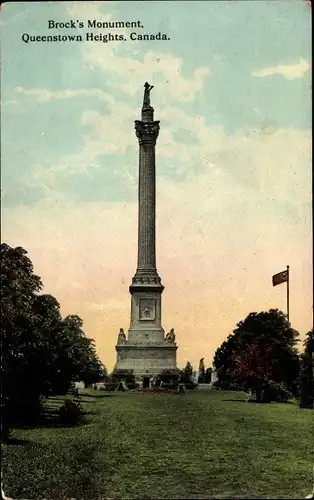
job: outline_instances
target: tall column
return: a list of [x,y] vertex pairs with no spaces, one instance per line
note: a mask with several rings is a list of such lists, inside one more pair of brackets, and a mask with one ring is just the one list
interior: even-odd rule
[[138,253],[136,277],[145,276],[157,277],[156,264],[156,234],[155,230],[156,212],[156,186],[155,163],[155,147],[159,131],[159,121],[154,121],[154,109],[150,106],[149,93],[152,87],[147,84],[146,91],[146,100],[144,94],[144,100],[142,110],[142,120],[135,121],[135,127],[136,135],[139,141],[139,177],[138,200]]
[[156,186],[155,163],[155,147],[159,131],[159,121],[154,121],[154,110],[150,103],[149,93],[153,87],[146,83],[141,116],[141,120],[135,121],[135,129],[139,144],[139,175],[138,198],[138,254],[136,271],[129,289],[131,294],[131,318],[128,338],[130,342],[154,343],[164,341],[164,331],[161,325],[161,295],[164,289],[156,268],[156,236],[155,232],[156,214]]
[[120,331],[116,347],[117,355],[116,369],[133,369],[138,380],[159,374],[162,369],[176,369],[176,347],[174,334],[166,336],[162,325],[162,294],[164,289],[156,267],[156,240],[155,230],[156,208],[155,147],[159,131],[159,121],[154,121],[154,110],[150,104],[150,92],[153,87],[146,82],[141,116],[141,120],[135,121],[135,129],[139,144],[139,175],[138,198],[138,252],[136,273],[133,277],[129,289],[131,296],[131,304],[130,325],[127,338],[123,331]]

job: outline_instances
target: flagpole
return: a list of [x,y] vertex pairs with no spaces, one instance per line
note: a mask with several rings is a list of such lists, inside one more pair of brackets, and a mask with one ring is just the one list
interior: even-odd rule
[[289,321],[289,312],[290,314],[289,308],[290,304],[289,303],[289,267],[291,266],[287,265],[287,313],[288,323]]

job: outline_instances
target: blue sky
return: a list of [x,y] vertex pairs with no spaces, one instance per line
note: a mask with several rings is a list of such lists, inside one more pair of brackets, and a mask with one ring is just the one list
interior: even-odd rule
[[[64,298],[63,305],[65,311],[75,307],[97,338],[103,338],[100,313],[94,314],[91,310],[105,308],[108,334],[107,345],[114,342],[115,330],[129,320],[127,288],[135,263],[137,180],[137,147],[133,121],[139,118],[144,83],[147,79],[154,87],[151,98],[162,127],[157,146],[157,224],[161,267],[168,276],[169,290],[167,320],[177,322],[182,330],[181,344],[197,358],[202,356],[188,339],[188,332],[200,303],[209,308],[208,317],[199,329],[205,344],[212,321],[219,340],[210,339],[209,353],[227,335],[237,319],[255,308],[273,305],[274,292],[278,295],[278,304],[285,308],[284,293],[268,289],[269,275],[295,259],[295,294],[307,310],[301,311],[295,306],[295,326],[305,331],[311,324],[311,284],[309,278],[311,243],[311,201],[310,30],[310,8],[307,2],[289,0],[259,1],[158,2],[20,3],[3,5],[1,19],[2,69],[2,171],[4,236],[10,242],[30,249],[48,289]],[[23,32],[32,35],[102,33],[104,29],[47,30],[50,19],[57,21],[82,20],[86,25],[88,19],[125,21],[140,20],[144,26],[143,33],[163,32],[169,35],[170,41],[70,43],[25,43],[20,39]],[[203,268],[202,291],[197,291],[197,303],[187,320],[181,319],[178,311],[185,307],[183,296],[178,303],[176,269],[187,269],[191,290],[198,290],[195,261]],[[99,246],[99,270],[87,272],[83,249],[80,258],[75,248],[89,248],[92,241]],[[58,259],[64,281],[57,286],[43,254],[54,256],[63,249]],[[128,258],[123,273],[112,254],[117,254],[116,246],[128,249]],[[92,277],[95,299],[91,306],[83,289]],[[108,289],[105,293],[100,282],[105,279],[110,283],[118,302],[113,307]],[[215,288],[216,300],[222,304],[220,313],[208,306]],[[246,300],[239,299],[230,280],[246,290]],[[81,276],[72,295],[66,287],[77,279]],[[74,276],[65,265],[70,261],[76,261]],[[112,225],[113,213],[119,215],[118,229]],[[118,272],[121,288],[114,288],[114,278]],[[111,241],[110,245],[98,239],[99,232]],[[169,215],[176,214],[176,223],[168,224]],[[258,282],[260,274],[266,275],[265,284]],[[233,303],[234,310],[228,313],[227,303]],[[84,218],[84,232],[79,226]],[[131,30],[124,30],[127,39]]]

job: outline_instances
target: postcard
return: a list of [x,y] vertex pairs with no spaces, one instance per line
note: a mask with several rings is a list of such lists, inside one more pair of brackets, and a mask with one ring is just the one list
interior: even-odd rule
[[312,490],[313,347],[312,238],[310,18],[311,3],[307,1],[150,1],[48,2],[8,2],[1,5],[2,101],[1,135],[2,153],[2,408],[3,498],[37,500],[305,498]]

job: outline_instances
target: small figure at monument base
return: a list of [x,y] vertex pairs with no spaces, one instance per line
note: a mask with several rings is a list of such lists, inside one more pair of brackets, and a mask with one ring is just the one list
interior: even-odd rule
[[171,328],[170,332],[167,333],[165,339],[165,341],[173,343],[175,342],[175,335],[174,330],[175,329]]
[[116,343],[120,344],[126,342],[126,336],[124,332],[124,329],[122,328],[120,328],[120,331],[118,335],[118,342]]

